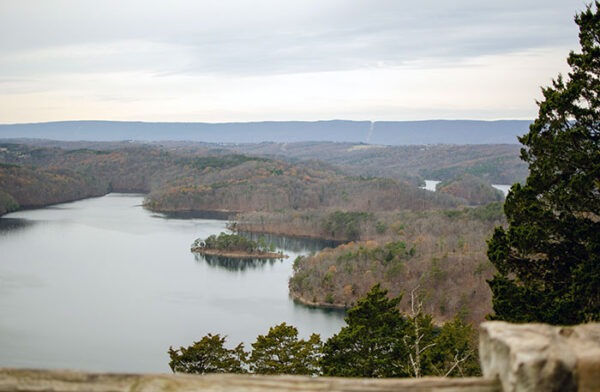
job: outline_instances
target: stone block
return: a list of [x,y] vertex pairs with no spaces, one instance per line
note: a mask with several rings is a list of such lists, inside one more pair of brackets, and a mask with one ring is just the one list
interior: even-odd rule
[[543,391],[600,391],[600,323],[588,324],[571,327],[560,327],[543,324],[512,324],[504,322],[486,322],[481,325],[480,340],[480,356],[484,378],[499,378],[504,392]]

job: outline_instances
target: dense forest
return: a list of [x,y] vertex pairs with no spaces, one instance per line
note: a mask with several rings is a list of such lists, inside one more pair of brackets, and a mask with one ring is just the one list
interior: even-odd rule
[[[327,163],[311,160],[292,163],[282,160],[251,155],[234,154],[228,149],[204,145],[185,148],[123,143],[119,145],[109,144],[103,150],[98,142],[93,145],[97,148],[67,148],[5,143],[0,146],[1,182],[5,210],[14,209],[15,202],[26,208],[103,194],[111,191],[147,193],[147,208],[159,211],[215,210],[236,212],[294,210],[333,208],[345,210],[384,211],[399,209],[415,209],[448,208],[463,204],[478,204],[479,200],[470,201],[462,195],[455,197],[420,190],[410,183],[394,178],[354,175]],[[33,183],[35,178],[49,184],[61,184],[53,190]],[[19,182],[17,178],[30,180]]]
[[[519,149],[514,145],[480,145],[462,146],[442,145],[420,146],[384,146],[346,143],[306,142],[280,144],[272,143],[221,145],[202,143],[165,142],[148,144],[120,142],[63,142],[36,140],[15,140],[13,144],[4,143],[0,150],[0,162],[39,168],[56,167],[91,176],[114,191],[153,192],[149,200],[156,210],[211,209],[239,211],[282,209],[287,204],[292,208],[319,208],[330,205],[335,207],[357,209],[341,197],[324,193],[330,189],[342,195],[352,192],[364,193],[364,188],[369,188],[376,177],[395,180],[396,190],[388,190],[388,194],[402,193],[404,198],[441,198],[437,195],[420,194],[413,190],[414,186],[423,184],[424,178],[449,182],[461,181],[459,186],[447,187],[441,191],[457,197],[459,200],[441,202],[446,206],[461,204],[479,204],[498,199],[498,195],[490,185],[523,182],[528,168],[518,159]],[[257,195],[250,200],[241,200],[235,196],[242,192],[260,192],[256,188],[267,189],[269,185],[282,186],[286,201],[281,201],[281,193],[270,202],[267,194]],[[261,167],[235,167],[250,161],[263,164],[263,171],[250,178],[242,177]],[[437,206],[435,201],[425,203],[432,207]],[[265,181],[266,172],[271,172],[270,179]],[[215,206],[222,199],[227,205]],[[325,184],[337,186],[323,188],[325,178]],[[253,202],[250,208],[241,205]],[[209,192],[202,185],[212,187]],[[371,208],[377,203],[371,199]],[[238,157],[223,158],[232,154]],[[224,179],[215,179],[220,174]],[[384,203],[381,208],[390,207]]]
[[509,144],[468,145],[441,145],[399,146],[322,142],[299,142],[295,143],[267,143],[235,145],[226,147],[242,153],[287,159],[293,162],[312,160],[324,161],[334,165],[350,175],[392,178],[421,185],[424,179],[447,181],[452,180],[466,174],[473,175],[487,184],[511,184],[524,181],[527,174],[527,167],[519,158],[520,146]]
[[[485,257],[486,241],[495,226],[504,223],[500,202],[483,207],[419,212],[404,211],[392,213],[354,214],[335,212],[325,216],[316,232],[326,237],[329,230],[341,230],[346,234],[355,227],[357,231],[348,233],[359,239],[313,255],[300,257],[294,261],[294,274],[290,281],[290,292],[293,298],[303,303],[322,306],[351,307],[376,283],[380,283],[394,295],[409,292],[416,288],[427,312],[438,321],[448,320],[457,314],[470,321],[479,322],[490,312],[491,294],[486,282],[494,272],[493,267]],[[407,311],[410,305],[406,296],[400,304],[402,310]],[[304,221],[300,218],[290,223],[299,225]]]

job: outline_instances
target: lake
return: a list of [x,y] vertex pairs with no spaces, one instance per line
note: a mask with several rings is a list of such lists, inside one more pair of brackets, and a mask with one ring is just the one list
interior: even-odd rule
[[190,245],[195,238],[208,236],[225,230],[225,221],[200,219],[173,219],[141,208],[143,195],[110,194],[104,197],[63,204],[41,209],[15,212],[0,218],[0,367],[63,368],[94,371],[141,372],[169,372],[167,351],[170,346],[188,346],[209,332],[227,335],[229,348],[243,341],[248,349],[258,334],[267,334],[268,328],[284,321],[297,327],[302,338],[318,332],[324,339],[338,332],[344,322],[342,312],[309,308],[296,304],[288,296],[288,281],[295,256],[316,248],[314,242],[303,247],[293,240],[289,249],[281,248],[290,258],[282,260],[249,262],[209,260],[190,252]]

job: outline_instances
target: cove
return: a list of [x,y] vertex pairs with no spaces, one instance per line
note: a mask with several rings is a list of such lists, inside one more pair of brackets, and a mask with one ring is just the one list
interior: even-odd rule
[[37,210],[21,211],[0,217],[0,363],[0,367],[63,368],[93,371],[139,372],[169,372],[167,348],[190,345],[209,332],[227,335],[231,348],[243,341],[248,348],[258,334],[266,334],[269,327],[284,322],[296,326],[303,338],[316,331],[325,339],[338,331],[343,324],[343,313],[309,308],[295,304],[288,296],[288,281],[295,256],[315,250],[314,242],[303,245],[297,241],[276,242],[290,259],[246,262],[203,258],[190,252],[190,244],[195,238],[208,236],[225,230],[226,221],[203,219],[174,219],[142,209],[143,195],[110,194],[103,197],[62,204]]

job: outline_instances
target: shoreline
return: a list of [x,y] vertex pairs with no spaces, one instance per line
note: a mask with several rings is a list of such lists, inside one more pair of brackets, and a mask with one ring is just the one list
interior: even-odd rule
[[331,309],[335,310],[346,311],[353,306],[350,306],[333,303],[313,302],[290,290],[289,294],[293,301],[304,306],[321,309]]
[[282,253],[270,252],[259,252],[251,253],[240,251],[225,251],[213,249],[208,249],[197,247],[191,248],[191,252],[200,254],[205,255],[217,256],[240,259],[283,259],[288,258],[290,256]]

